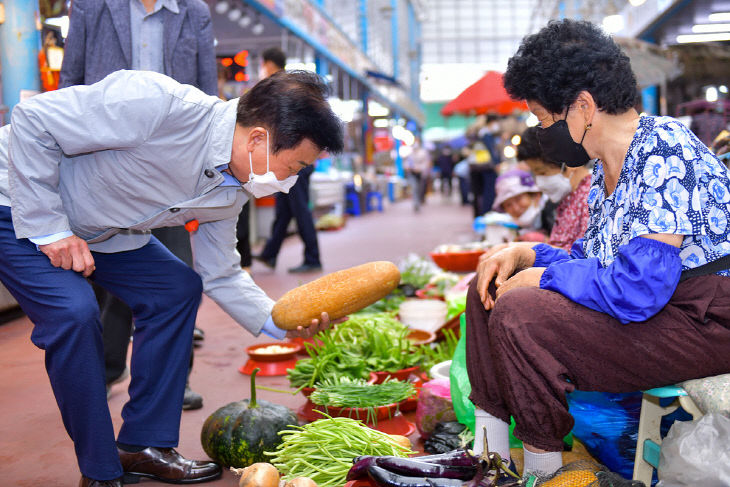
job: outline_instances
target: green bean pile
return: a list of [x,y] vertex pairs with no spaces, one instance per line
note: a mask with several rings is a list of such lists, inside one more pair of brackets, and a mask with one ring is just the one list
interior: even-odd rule
[[386,381],[381,384],[369,384],[363,380],[352,380],[345,377],[332,380],[326,380],[316,385],[315,391],[311,394],[310,399],[314,404],[329,406],[352,408],[365,408],[388,405],[401,402],[415,394],[415,387],[409,382],[403,382],[395,380]]
[[346,476],[352,465],[353,458],[363,455],[381,456],[386,455],[404,457],[413,452],[397,443],[388,435],[365,426],[362,422],[348,418],[335,418],[327,417],[301,427],[280,431],[283,441],[274,452],[264,453],[272,457],[270,461],[283,475],[283,480],[287,481],[297,477],[309,477],[320,487],[332,487],[341,486],[346,483]]

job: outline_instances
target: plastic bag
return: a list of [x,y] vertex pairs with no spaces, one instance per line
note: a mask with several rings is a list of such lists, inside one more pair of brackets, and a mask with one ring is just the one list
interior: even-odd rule
[[424,451],[435,454],[440,453],[444,453],[452,451],[462,447],[462,434],[466,428],[464,425],[458,422],[446,422],[442,423],[438,423],[429,438],[424,441]]
[[658,472],[660,480],[656,487],[682,487],[686,486],[719,487],[726,487],[730,485],[730,419],[719,413],[710,413],[695,421],[675,422],[662,442]]
[[469,399],[471,388],[466,366],[466,325],[465,314],[462,314],[460,320],[460,337],[458,341],[450,369],[450,381],[451,397],[455,414],[458,421],[469,428],[473,433],[475,428],[475,406]]
[[431,434],[438,423],[445,422],[455,421],[456,419],[451,399],[449,380],[445,379],[435,379],[424,384],[420,392],[416,413],[416,424],[422,437],[427,437]]
[[585,446],[588,452],[611,471],[616,472],[627,478],[632,478],[642,396],[641,392],[621,394],[597,392],[576,391],[568,395],[570,410],[575,422],[572,432]]

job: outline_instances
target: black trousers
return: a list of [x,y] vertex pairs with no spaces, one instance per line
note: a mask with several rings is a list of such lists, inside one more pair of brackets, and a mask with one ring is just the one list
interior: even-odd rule
[[288,194],[282,193],[276,193],[275,217],[272,227],[272,233],[261,253],[261,259],[276,260],[282,244],[287,234],[287,229],[292,218],[296,220],[298,232],[304,244],[304,264],[316,266],[321,265],[316,231],[312,215],[309,206],[309,184],[314,168],[310,166],[299,172],[299,177],[296,183],[290,190]]
[[[101,287],[95,285],[94,289],[100,309],[100,318],[103,329],[104,356],[106,372],[106,381],[109,383],[120,377],[125,369],[129,343],[133,328],[133,320],[132,311],[127,304]],[[189,232],[182,226],[177,227],[168,227],[156,229],[152,232],[173,254],[190,267],[193,265],[192,252]],[[190,359],[190,370],[193,363],[193,353],[191,350]]]

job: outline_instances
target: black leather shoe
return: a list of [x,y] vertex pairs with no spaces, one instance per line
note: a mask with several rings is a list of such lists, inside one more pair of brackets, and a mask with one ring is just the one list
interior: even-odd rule
[[205,482],[219,478],[222,472],[221,467],[216,463],[205,461],[188,460],[183,457],[173,448],[163,448],[149,447],[139,452],[127,452],[123,450],[118,450],[121,463],[125,473],[123,479],[124,483],[138,483],[141,477],[145,477],[167,483],[185,484]]
[[123,487],[122,478],[115,479],[102,481],[94,480],[82,475],[81,479],[79,483],[79,487]]
[[316,272],[322,270],[322,266],[318,265],[306,264],[306,263],[296,267],[288,269],[288,273],[299,273]]
[[199,409],[203,407],[203,399],[201,395],[191,390],[190,386],[186,384],[182,409],[185,410],[194,410]]
[[262,263],[266,266],[272,269],[274,269],[276,265],[276,259],[272,258],[265,258],[259,255],[259,256],[254,255],[252,258],[257,261]]

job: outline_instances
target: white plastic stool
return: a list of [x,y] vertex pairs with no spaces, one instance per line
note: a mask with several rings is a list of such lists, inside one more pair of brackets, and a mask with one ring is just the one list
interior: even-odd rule
[[[647,487],[651,485],[653,469],[658,468],[661,445],[660,425],[662,417],[672,413],[680,406],[695,419],[699,419],[703,414],[681,386],[667,386],[648,390],[643,392],[633,475],[633,480],[642,481]],[[660,405],[660,399],[674,397],[674,401],[665,408]]]

